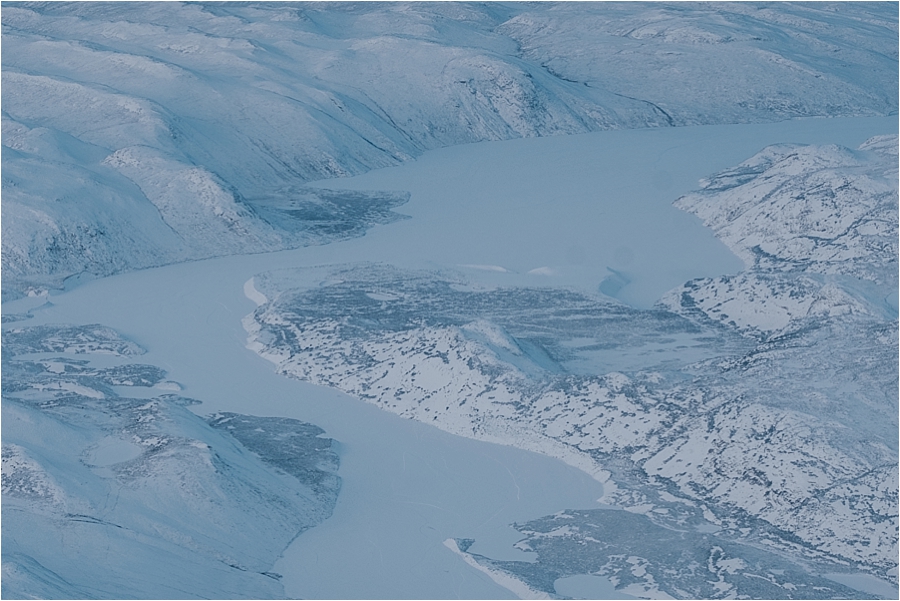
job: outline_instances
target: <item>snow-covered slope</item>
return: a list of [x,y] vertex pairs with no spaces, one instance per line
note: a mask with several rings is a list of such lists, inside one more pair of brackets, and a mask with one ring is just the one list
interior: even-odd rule
[[310,180],[349,175],[411,159],[426,149],[476,141],[585,132],[600,129],[777,120],[795,116],[880,115],[897,113],[896,8],[888,4],[825,6],[676,5],[354,4],[46,4],[6,3],[3,10],[3,290],[7,298],[86,272],[98,275],[199,257],[294,247],[331,238],[290,235],[256,207]]
[[812,115],[869,114],[896,111],[897,91],[881,84],[897,80],[897,45],[886,32],[897,30],[897,7],[873,4],[866,6],[738,3],[682,5],[614,3],[585,7],[575,4],[561,3],[514,16],[498,29],[518,43],[522,57],[561,79],[642,102],[672,125],[718,122],[741,123]]
[[[719,531],[721,542],[703,542],[706,554],[729,546],[728,556],[748,563],[753,553],[736,548],[763,548],[814,572],[856,568],[896,581],[897,527],[897,319],[885,295],[896,294],[896,181],[890,155],[827,147],[779,148],[763,150],[761,157],[781,157],[754,171],[740,167],[726,173],[744,173],[735,185],[710,186],[678,203],[696,209],[738,253],[746,241],[781,248],[832,223],[831,238],[796,248],[777,264],[761,262],[734,276],[690,282],[669,295],[658,309],[643,312],[600,297],[565,290],[474,287],[459,275],[403,271],[389,266],[365,265],[269,273],[253,279],[257,290],[269,300],[245,320],[252,348],[275,363],[281,373],[343,390],[398,414],[430,423],[456,434],[508,444],[555,456],[598,476],[605,484],[605,501],[647,516],[649,523],[676,530]],[[675,596],[711,595],[702,579],[687,584],[666,565],[654,566],[656,591]],[[744,578],[730,579],[715,594],[772,595]],[[819,585],[792,577],[784,595],[810,597]],[[570,561],[553,556],[557,577],[580,573]],[[642,562],[661,560],[636,542],[631,554]],[[870,140],[863,149],[897,147],[895,137]],[[580,545],[602,544],[580,534],[593,521],[572,530]],[[511,573],[535,573],[531,567],[512,568]],[[710,181],[735,181],[721,174]],[[860,236],[844,235],[859,226]],[[865,228],[868,219],[881,227]]]
[[698,314],[742,328],[768,332],[783,329],[793,319],[820,316],[873,313],[888,319],[897,317],[898,206],[897,159],[898,138],[894,135],[872,138],[855,151],[840,147],[788,146],[769,147],[738,166],[704,180],[700,191],[680,198],[675,205],[700,217],[733,252],[743,259],[747,269],[739,275],[691,281],[667,294],[662,304],[684,314]]
[[699,192],[680,198],[675,206],[699,216],[750,268],[768,271],[806,271],[824,274],[843,274],[880,283],[886,274],[894,272],[897,259],[897,136],[882,136],[866,142],[855,152],[841,147],[787,146],[769,147],[735,168],[718,174],[703,182]]
[[285,595],[272,566],[293,537],[330,516],[338,492],[337,457],[319,428],[293,420],[225,414],[213,416],[208,423],[186,408],[197,401],[177,396],[178,384],[164,380],[165,372],[154,366],[131,363],[143,350],[108,328],[97,325],[20,327],[3,331],[3,597],[19,598],[271,598]]

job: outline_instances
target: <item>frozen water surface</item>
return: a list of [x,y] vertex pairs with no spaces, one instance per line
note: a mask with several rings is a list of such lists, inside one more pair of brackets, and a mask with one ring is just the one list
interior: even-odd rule
[[578,575],[557,579],[554,584],[554,588],[559,595],[576,599],[632,599],[636,597],[625,594],[620,591],[616,591],[608,579],[593,575]]
[[[475,538],[484,554],[493,553],[492,540],[507,544],[515,538],[507,525],[571,508],[594,509],[603,487],[587,475],[556,460],[523,451],[462,438],[392,415],[338,392],[274,375],[272,365],[244,347],[247,337],[240,320],[255,307],[243,287],[254,274],[273,269],[359,261],[382,261],[410,267],[455,268],[459,265],[495,265],[507,271],[469,269],[467,275],[483,284],[573,286],[594,292],[612,268],[630,279],[616,292],[621,301],[648,307],[664,292],[690,278],[738,271],[742,264],[694,218],[671,207],[672,200],[696,187],[698,179],[747,158],[768,144],[781,142],[834,143],[855,147],[871,135],[896,131],[896,118],[797,120],[780,124],[719,126],[607,132],[576,136],[474,144],[430,152],[415,162],[349,179],[328,181],[323,187],[410,191],[411,202],[397,209],[413,218],[377,227],[363,237],[329,245],[268,254],[236,256],[151,269],[92,281],[62,294],[51,294],[51,304],[35,312],[29,323],[103,323],[149,350],[140,361],[166,369],[168,378],[184,386],[184,394],[204,402],[191,410],[207,415],[221,411],[294,418],[317,425],[336,441],[343,487],[332,517],[296,539],[277,566],[288,596],[340,598],[508,598],[514,595],[471,567],[442,543],[453,536]],[[27,311],[35,306],[34,298],[5,304],[3,315]]]
[[898,589],[890,583],[883,580],[867,574],[849,574],[833,573],[831,574],[825,574],[826,577],[837,582],[866,593],[881,596],[887,599],[898,598]]
[[323,254],[344,260],[381,260],[408,267],[463,266],[470,275],[505,284],[573,286],[596,292],[603,281],[616,273],[622,281],[602,289],[629,304],[643,308],[651,306],[666,291],[690,279],[738,272],[744,264],[692,215],[672,207],[673,200],[696,188],[699,179],[740,162],[772,143],[838,144],[853,148],[879,132],[896,130],[896,117],[863,119],[806,119],[772,124],[711,126],[620,131],[453,146],[427,153],[415,161],[351,178],[321,182],[322,187],[361,190],[399,190],[411,192],[411,202],[395,209],[414,218],[373,230],[363,238],[321,249]]

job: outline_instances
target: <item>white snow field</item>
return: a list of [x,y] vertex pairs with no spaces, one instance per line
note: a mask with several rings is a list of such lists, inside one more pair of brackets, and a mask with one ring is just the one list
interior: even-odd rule
[[897,598],[898,531],[897,283],[898,9],[895,3],[727,4],[687,3],[4,3],[2,9],[3,597],[25,598]]

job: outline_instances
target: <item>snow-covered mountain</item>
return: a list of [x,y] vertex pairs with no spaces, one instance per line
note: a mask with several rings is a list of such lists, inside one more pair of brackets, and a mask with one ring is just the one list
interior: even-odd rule
[[700,315],[744,329],[771,332],[785,328],[793,319],[849,314],[872,314],[889,319],[897,315],[898,206],[897,202],[897,136],[880,136],[867,141],[856,151],[838,147],[780,146],[767,148],[742,164],[703,181],[701,190],[678,199],[675,206],[698,215],[734,253],[743,259],[747,269],[738,275],[692,281],[670,292],[661,302],[678,313]]
[[3,11],[3,293],[7,299],[34,289],[60,286],[67,277],[84,272],[97,275],[202,257],[294,247],[330,240],[335,234],[301,235],[265,213],[269,202],[292,203],[303,182],[358,173],[411,159],[427,149],[476,141],[577,133],[603,129],[782,120],[795,116],[895,115],[897,108],[897,12],[891,4],[794,5],[626,5],[390,3],[386,4],[181,4],[4,3]]
[[[748,246],[773,248],[739,275],[690,282],[669,294],[657,310],[640,311],[603,298],[561,289],[475,288],[461,277],[367,265],[269,273],[253,280],[267,302],[245,321],[252,348],[275,363],[281,373],[348,392],[391,412],[430,423],[456,434],[515,446],[559,457],[605,481],[605,501],[648,517],[648,524],[678,530],[715,529],[725,542],[708,543],[709,549],[738,544],[727,554],[744,567],[758,565],[748,558],[763,549],[819,571],[851,565],[895,581],[897,545],[897,354],[896,281],[897,184],[892,154],[868,149],[896,148],[897,137],[871,139],[858,152],[830,147],[770,147],[745,164],[711,178],[701,191],[676,203],[699,213],[738,255]],[[770,595],[739,577],[713,594],[700,579],[689,586],[679,577],[666,578],[668,564],[654,567],[643,593],[682,596]],[[795,579],[778,594],[807,598],[815,585]],[[581,573],[565,561],[554,559],[554,577]],[[631,554],[651,563],[662,559],[643,556],[636,546]],[[602,544],[586,534],[578,545]],[[583,524],[564,536],[580,538]],[[533,566],[508,571],[535,574]]]
[[286,545],[298,534],[330,516],[340,487],[337,456],[318,427],[288,419],[219,414],[205,421],[186,408],[195,401],[177,395],[178,384],[166,380],[163,369],[131,362],[144,351],[109,328],[94,325],[15,327],[3,332],[3,597],[14,598],[283,598],[279,575],[269,571]]
[[751,269],[770,271],[798,270],[826,274],[843,274],[878,283],[894,272],[897,259],[897,183],[897,136],[882,136],[868,141],[856,152],[837,147],[806,147],[786,146],[770,147],[733,169],[720,173],[701,183],[702,191],[680,198],[675,206],[698,215]]

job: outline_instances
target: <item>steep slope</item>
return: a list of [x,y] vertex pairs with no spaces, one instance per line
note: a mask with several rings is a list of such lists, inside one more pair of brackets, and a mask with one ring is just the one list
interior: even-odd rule
[[602,129],[775,120],[798,116],[879,115],[896,113],[896,12],[891,6],[793,7],[617,5],[379,4],[46,4],[6,3],[3,12],[3,248],[5,297],[60,284],[68,276],[84,272],[98,275],[195,258],[292,247],[329,240],[288,234],[257,211],[257,203],[312,180],[350,175],[408,160],[427,149],[476,141],[576,133]]
[[521,56],[561,79],[643,102],[672,125],[766,121],[813,115],[862,115],[896,113],[897,91],[881,84],[897,80],[897,45],[888,32],[897,32],[897,11],[895,6],[870,4],[864,6],[742,3],[677,5],[616,3],[588,6],[560,3],[514,16],[498,29],[519,43]]
[[693,281],[667,295],[664,304],[686,314],[696,310],[709,318],[765,332],[782,330],[792,319],[805,317],[873,313],[886,319],[897,317],[898,206],[897,169],[897,135],[872,138],[855,151],[838,147],[771,146],[738,166],[701,182],[702,190],[678,199],[676,206],[699,216],[734,253],[743,259],[747,269],[737,276]]
[[319,428],[293,420],[220,414],[206,422],[186,408],[195,402],[168,391],[179,389],[155,366],[130,363],[143,350],[108,328],[97,325],[22,327],[3,331],[3,596],[14,598],[279,598],[285,595],[272,566],[288,543],[299,533],[329,517],[338,494],[337,457]]

